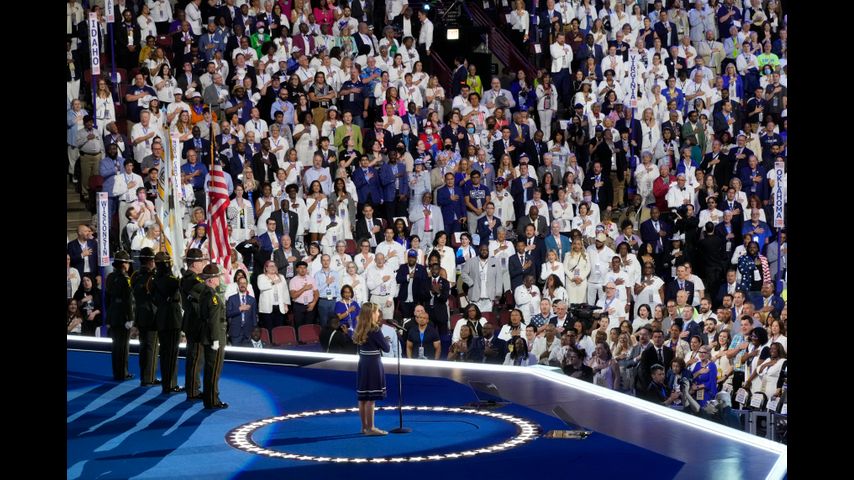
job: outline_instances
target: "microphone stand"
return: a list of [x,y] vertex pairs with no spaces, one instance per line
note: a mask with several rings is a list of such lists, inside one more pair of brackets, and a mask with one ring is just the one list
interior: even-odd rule
[[[398,400],[399,422],[399,427],[389,430],[390,433],[399,434],[410,433],[413,429],[403,426],[402,399],[403,398],[402,391],[401,360],[401,351],[400,340],[399,337],[395,340],[398,342],[397,355],[397,366],[398,388]],[[405,332],[402,326],[399,325],[391,320],[387,320],[387,324],[393,327],[399,335],[401,332]]]

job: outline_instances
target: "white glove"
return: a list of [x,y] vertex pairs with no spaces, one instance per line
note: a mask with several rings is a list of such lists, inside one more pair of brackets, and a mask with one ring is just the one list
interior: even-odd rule
[[133,323],[132,321],[128,321],[127,323],[126,321],[124,325],[126,329],[130,330],[133,325]]
[[211,347],[213,351],[217,351],[218,350],[220,346],[219,341],[214,341],[212,347]]

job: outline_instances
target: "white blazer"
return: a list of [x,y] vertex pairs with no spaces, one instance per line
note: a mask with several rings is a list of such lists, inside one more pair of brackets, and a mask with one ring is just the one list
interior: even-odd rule
[[258,278],[257,282],[260,293],[258,300],[258,312],[266,314],[272,313],[274,294],[274,288],[278,288],[278,294],[280,310],[283,314],[287,312],[287,305],[291,305],[291,300],[286,279],[283,275],[279,274],[280,282],[274,286],[266,274],[261,274]]

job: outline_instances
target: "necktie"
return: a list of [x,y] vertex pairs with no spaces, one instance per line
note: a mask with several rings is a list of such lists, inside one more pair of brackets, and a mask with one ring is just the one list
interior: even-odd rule
[[[431,216],[425,214],[424,229],[426,231],[430,231],[432,230],[431,225]],[[425,206],[426,213],[429,213],[429,206]]]
[[[245,325],[245,312],[241,312],[241,326]],[[246,299],[244,294],[241,294],[241,305],[245,305],[246,303]]]
[[657,352],[658,360],[659,364],[663,365],[664,361],[663,360],[663,356],[661,348],[657,348]]

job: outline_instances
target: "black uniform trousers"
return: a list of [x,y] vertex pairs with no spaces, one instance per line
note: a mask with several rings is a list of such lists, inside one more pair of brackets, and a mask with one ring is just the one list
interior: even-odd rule
[[212,408],[221,404],[219,397],[218,383],[221,375],[224,362],[225,345],[220,345],[220,348],[214,351],[211,345],[203,345],[204,359],[204,380],[202,396],[205,408]]
[[203,345],[198,342],[192,342],[188,339],[186,344],[185,381],[185,392],[188,398],[197,397],[201,395],[200,389],[201,385],[200,378],[201,374],[201,370],[204,354]]
[[139,331],[139,342],[140,340],[139,353],[140,378],[141,384],[148,384],[153,383],[156,379],[158,340],[157,330],[153,328],[150,329],[146,328],[138,327]]
[[114,380],[120,381],[124,381],[129,373],[128,370],[129,344],[129,330],[122,325],[117,327],[111,327],[112,349],[112,368]]
[[178,366],[178,359],[180,336],[180,329],[166,329],[157,331],[160,343],[160,368],[163,392],[168,393],[177,386]]

